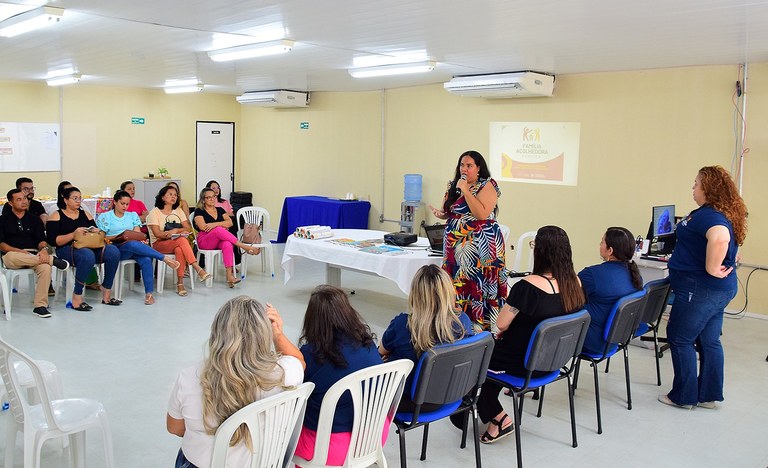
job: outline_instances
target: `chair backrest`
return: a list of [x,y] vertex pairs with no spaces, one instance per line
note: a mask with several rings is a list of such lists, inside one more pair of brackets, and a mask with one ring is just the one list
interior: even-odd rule
[[334,415],[339,398],[347,391],[351,394],[354,411],[353,426],[345,466],[369,466],[376,462],[382,447],[382,435],[385,426],[393,417],[403,391],[405,380],[413,366],[413,361],[402,359],[373,366],[351,373],[334,384],[326,393],[323,399],[319,416],[313,460],[320,464],[324,464],[328,456],[328,450]]
[[644,310],[641,318],[640,323],[655,325],[658,321],[666,307],[671,288],[667,278],[649,281],[644,287],[646,294],[646,300]]
[[503,224],[499,224],[499,229],[502,235],[503,239],[503,243],[506,245],[509,240],[511,231],[509,227],[509,226]]
[[519,237],[517,242],[514,246],[515,252],[515,259],[511,269],[514,272],[520,272],[523,267],[522,260],[524,252],[528,252],[528,259],[526,265],[525,264],[526,272],[532,270],[533,264],[533,249],[530,248],[529,241],[534,240],[536,235],[536,231],[530,231],[524,233]]
[[[475,386],[480,387],[485,380],[488,366],[494,345],[493,338],[489,332],[482,332],[473,336],[467,337],[452,343],[439,345],[422,354],[415,369],[411,393],[413,402],[418,406],[424,403],[443,404],[451,403],[462,399]],[[416,413],[413,421],[417,421],[418,414]]]
[[604,334],[604,338],[607,344],[606,350],[611,344],[619,344],[626,345],[633,337],[640,323],[644,310],[646,291],[642,289],[625,296],[619,299],[610,312],[606,324]]
[[300,384],[295,390],[288,390],[252,403],[236,412],[220,425],[216,430],[210,468],[225,468],[227,452],[234,432],[242,425],[247,425],[253,452],[250,468],[285,468],[289,466],[295,450],[303,421],[307,400],[315,386],[312,382]]
[[43,374],[35,361],[31,358],[2,339],[0,339],[0,375],[4,383],[7,396],[9,400],[11,413],[18,424],[22,425],[28,416],[31,406],[25,397],[22,388],[22,384],[15,370],[14,362],[19,361],[26,364],[34,381],[34,387],[32,391],[36,392],[49,429],[55,430],[59,428],[53,414],[48,391],[44,382]]
[[270,217],[269,213],[265,208],[254,206],[240,208],[236,213],[236,220],[238,232],[242,230],[245,224],[255,224],[261,226],[261,232],[269,232],[270,228]]
[[529,341],[524,362],[525,366],[529,373],[534,371],[551,372],[558,370],[567,365],[569,360],[573,359],[580,354],[587,332],[591,318],[586,310],[581,310],[577,312],[544,320],[537,325]]

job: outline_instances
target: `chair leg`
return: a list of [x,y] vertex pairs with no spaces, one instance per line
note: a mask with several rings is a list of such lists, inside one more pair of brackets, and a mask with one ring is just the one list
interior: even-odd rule
[[[480,439],[478,416],[476,407],[473,406],[470,411],[471,413],[473,424],[474,445],[475,449],[476,468],[481,468],[481,459],[480,446],[479,437]],[[465,422],[464,429],[466,434],[467,426]]]
[[107,417],[105,412],[100,415],[100,422],[101,428],[104,447],[105,463],[105,468],[114,468],[114,458],[112,436]]
[[661,380],[660,367],[659,347],[658,340],[657,331],[654,327],[653,331],[654,351],[654,355],[656,363],[657,379],[657,386],[661,386],[662,384]]
[[606,361],[605,373],[608,373],[609,371],[610,362],[611,358],[609,357]]
[[632,410],[631,388],[630,383],[630,373],[629,366],[628,351],[627,347],[624,347],[625,374],[626,385],[627,395],[627,409]]
[[423,461],[426,459],[426,452],[428,439],[429,425],[430,424],[425,424],[423,427],[422,449],[421,451],[420,460]]
[[[569,401],[569,405],[571,421],[572,437],[572,445],[575,449],[577,446],[577,439],[575,419],[574,396],[574,392],[572,387],[571,382],[570,376],[567,376],[568,393]],[[544,388],[542,386],[542,391]]]
[[574,391],[574,393],[577,387],[578,380],[580,368],[581,359],[576,359],[576,363],[575,365],[573,382],[572,386]]
[[598,434],[602,434],[601,416],[599,387],[598,372],[597,365],[594,363],[592,363],[594,378],[595,387],[596,409],[598,430],[597,431]]
[[542,409],[544,400],[544,393],[546,386],[542,387],[540,387],[539,402],[537,414],[537,417],[541,417],[542,413]]
[[9,417],[6,427],[5,454],[4,466],[10,468],[14,466],[13,463],[14,454],[16,439],[18,431],[17,423],[13,417]]
[[522,454],[521,447],[520,424],[520,411],[518,403],[519,403],[518,398],[523,398],[523,394],[518,396],[516,393],[513,393],[513,405],[514,417],[516,446],[517,458],[517,464],[518,468],[522,468]]
[[466,443],[468,428],[468,419],[469,415],[466,411],[463,416],[462,435],[461,441],[460,448],[463,449],[466,447]]
[[74,468],[85,468],[85,460],[86,456],[85,449],[85,430],[75,433],[70,436],[70,466]]
[[399,427],[397,431],[399,436],[400,462],[401,468],[407,468],[406,451],[405,431]]

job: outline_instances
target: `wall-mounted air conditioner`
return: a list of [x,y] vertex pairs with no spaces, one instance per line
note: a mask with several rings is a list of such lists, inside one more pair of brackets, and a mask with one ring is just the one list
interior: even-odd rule
[[495,98],[506,98],[552,96],[554,85],[554,76],[535,72],[522,72],[454,77],[451,81],[444,83],[444,89],[453,94],[472,97]]
[[304,92],[288,90],[269,90],[265,91],[256,91],[246,92],[242,95],[235,98],[241,104],[255,105],[265,107],[307,107],[309,104],[309,92]]

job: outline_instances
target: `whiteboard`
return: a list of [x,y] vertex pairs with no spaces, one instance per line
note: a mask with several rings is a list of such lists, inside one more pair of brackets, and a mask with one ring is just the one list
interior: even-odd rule
[[34,123],[12,122],[0,122],[0,172],[27,172],[60,171],[61,167],[60,151],[61,147],[61,136],[60,125],[56,123]]

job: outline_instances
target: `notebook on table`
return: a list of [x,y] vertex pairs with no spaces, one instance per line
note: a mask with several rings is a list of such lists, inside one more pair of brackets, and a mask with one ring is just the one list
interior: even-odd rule
[[443,255],[443,243],[445,232],[446,224],[436,224],[434,225],[426,225],[423,227],[430,245],[429,250],[432,253]]

